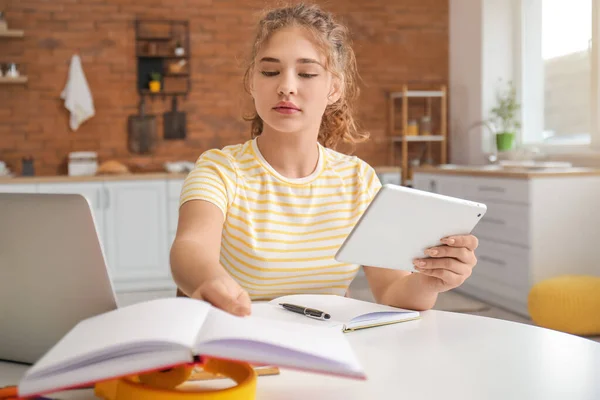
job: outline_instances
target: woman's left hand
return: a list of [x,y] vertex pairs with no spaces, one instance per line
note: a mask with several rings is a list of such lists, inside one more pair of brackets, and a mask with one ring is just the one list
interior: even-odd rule
[[425,255],[432,258],[419,258],[414,260],[415,269],[429,280],[436,292],[442,292],[450,290],[459,286],[471,275],[473,267],[478,263],[475,254],[475,250],[478,246],[478,239],[472,235],[465,235],[461,236],[451,236],[440,240],[444,245],[429,248],[425,251]]

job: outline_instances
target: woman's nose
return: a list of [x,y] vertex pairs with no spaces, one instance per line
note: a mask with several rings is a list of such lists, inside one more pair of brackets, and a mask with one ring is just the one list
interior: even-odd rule
[[281,78],[278,87],[278,94],[285,95],[296,94],[297,90],[297,86],[294,78],[291,73],[280,74]]

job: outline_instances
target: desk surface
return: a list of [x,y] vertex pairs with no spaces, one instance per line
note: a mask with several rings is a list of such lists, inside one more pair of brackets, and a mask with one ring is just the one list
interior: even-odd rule
[[[404,398],[409,399],[479,400],[512,399],[572,399],[585,400],[600,399],[600,343],[563,333],[512,322],[463,314],[427,310],[421,320],[347,333],[349,339],[368,375],[368,381],[356,381],[282,369],[281,375],[259,377],[257,400],[284,399],[288,400]],[[15,383],[28,367],[16,364],[0,363],[0,386]],[[81,390],[75,392],[55,394],[60,399],[94,399],[91,390]]]

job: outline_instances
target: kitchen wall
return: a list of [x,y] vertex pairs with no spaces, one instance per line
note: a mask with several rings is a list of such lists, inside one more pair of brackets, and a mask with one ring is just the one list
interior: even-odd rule
[[[9,27],[25,30],[25,39],[0,40],[0,62],[16,61],[30,78],[27,85],[0,85],[0,160],[4,160],[19,174],[22,156],[33,156],[37,175],[65,174],[67,154],[72,151],[98,150],[100,160],[117,159],[132,165],[156,165],[168,160],[193,160],[204,150],[246,140],[249,136],[249,127],[242,118],[244,99],[240,63],[247,52],[256,12],[276,2],[248,0],[45,0],[21,0],[6,3],[5,9]],[[399,89],[403,83],[448,82],[448,0],[382,0],[360,1],[330,0],[323,4],[343,18],[352,31],[359,68],[363,81],[359,112],[360,124],[371,132],[373,139],[359,148],[356,154],[376,166],[388,164],[389,147],[382,139],[386,132],[386,91]],[[190,20],[192,83],[192,93],[179,107],[188,113],[188,140],[160,143],[152,156],[132,156],[127,149],[127,117],[137,113],[136,64],[134,53],[134,22],[135,17],[181,19]],[[68,115],[59,96],[65,84],[70,57],[79,51],[96,106],[96,115],[74,133],[68,127]],[[158,127],[162,126],[161,114],[171,108],[168,100],[157,99],[148,103],[148,112],[159,114]]]
[[[520,0],[451,0],[449,12],[450,27],[449,32],[449,86],[452,97],[449,113],[450,140],[452,144],[450,156],[451,162],[458,164],[487,164],[486,153],[493,151],[493,139],[489,132],[481,122],[489,118],[489,111],[495,104],[499,78],[506,82],[515,78],[516,73],[512,56],[516,38],[514,33],[516,20],[514,2]],[[505,32],[513,32],[507,36]]]

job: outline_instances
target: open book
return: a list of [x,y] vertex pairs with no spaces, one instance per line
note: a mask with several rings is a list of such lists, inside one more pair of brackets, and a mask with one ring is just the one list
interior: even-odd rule
[[25,397],[90,385],[98,381],[145,372],[163,369],[196,361],[196,356],[244,361],[256,365],[271,365],[359,379],[366,377],[352,349],[343,334],[339,331],[284,321],[266,320],[257,316],[237,317],[215,308],[208,303],[187,298],[165,298],[136,304],[105,313],[80,322],[26,372],[18,386],[19,396]]
[[[253,304],[252,309],[252,315],[264,318],[282,321],[297,322],[316,326],[338,328],[345,332],[412,320],[420,318],[420,312],[402,309],[359,300],[335,295],[317,294],[300,294],[279,297],[268,302]],[[325,312],[330,315],[330,320],[317,320],[285,309],[279,304],[286,303],[315,309]]]

